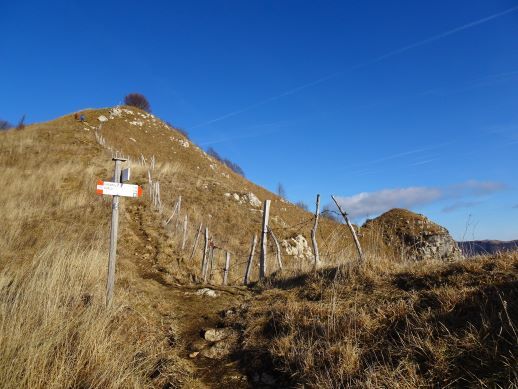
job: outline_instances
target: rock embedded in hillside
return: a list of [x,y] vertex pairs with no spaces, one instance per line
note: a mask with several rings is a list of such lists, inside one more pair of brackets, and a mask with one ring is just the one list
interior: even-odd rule
[[240,195],[239,193],[225,193],[224,196],[228,198],[232,198],[240,204],[248,204],[256,208],[261,207],[262,203],[258,197],[254,194],[254,193],[250,192],[249,193],[245,193]]
[[305,237],[299,234],[292,238],[287,240],[282,240],[281,245],[284,249],[287,255],[295,257],[295,259],[300,260],[309,260],[313,258],[313,253]]
[[230,328],[210,328],[205,331],[204,335],[204,339],[210,342],[217,342],[235,335],[236,334],[234,330]]
[[205,297],[210,297],[214,298],[219,296],[217,292],[209,288],[203,288],[201,289],[200,289],[194,294]]
[[380,232],[384,243],[406,258],[416,261],[432,259],[442,260],[446,261],[455,260],[463,258],[461,251],[456,243],[449,233],[447,229],[431,221],[423,215],[414,213],[410,211],[402,209],[393,209],[378,217],[365,223],[362,228]]
[[200,355],[206,358],[213,359],[217,359],[215,360],[221,359],[229,355],[232,351],[234,347],[234,343],[224,340],[219,342],[215,343],[211,346],[200,351]]

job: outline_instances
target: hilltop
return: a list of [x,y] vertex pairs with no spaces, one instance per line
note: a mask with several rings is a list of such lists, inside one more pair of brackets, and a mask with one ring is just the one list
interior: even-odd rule
[[[359,264],[349,231],[344,225],[322,216],[316,236],[323,265],[314,272],[310,233],[315,216],[240,176],[197,146],[182,133],[152,115],[130,106],[78,111],[86,121],[77,121],[73,112],[55,120],[0,134],[0,176],[7,184],[0,193],[0,207],[4,216],[0,229],[0,375],[5,387],[135,388],[296,387],[413,387],[470,386],[510,387],[517,385],[518,256],[510,254],[464,260],[460,256],[416,257],[407,248],[437,234],[449,243],[447,231],[420,215],[395,209],[358,229],[365,257]],[[104,301],[111,201],[95,194],[96,180],[110,178],[114,169],[111,157],[116,154],[128,157],[132,168],[131,182],[143,186],[144,196],[139,199],[122,198],[114,307],[107,311]],[[283,270],[279,269],[274,241],[269,238],[267,279],[258,283],[257,249],[249,286],[242,285],[252,237],[260,232],[263,200],[271,200],[270,226],[281,247]],[[204,283],[202,277],[203,236],[194,248],[199,227],[207,227],[215,249],[212,276]],[[228,286],[221,285],[226,251],[232,256]],[[160,200],[157,204],[156,183],[160,189]]]

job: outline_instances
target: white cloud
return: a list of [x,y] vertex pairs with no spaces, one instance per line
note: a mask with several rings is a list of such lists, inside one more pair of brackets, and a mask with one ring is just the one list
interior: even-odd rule
[[385,189],[374,192],[364,192],[351,196],[345,197],[337,196],[337,200],[351,217],[364,217],[377,215],[387,211],[393,208],[412,208],[437,202],[441,200],[454,199],[458,200],[452,205],[444,208],[444,212],[450,212],[463,207],[475,205],[479,203],[475,201],[459,200],[463,198],[479,197],[503,190],[507,187],[502,183],[490,181],[482,181],[470,180],[465,182],[442,188],[438,187],[414,187]]
[[438,188],[416,187],[387,189],[376,192],[365,192],[347,197],[337,197],[338,202],[341,204],[351,217],[362,217],[381,213],[393,208],[411,208],[420,205],[424,205],[436,201],[442,197],[442,193]]

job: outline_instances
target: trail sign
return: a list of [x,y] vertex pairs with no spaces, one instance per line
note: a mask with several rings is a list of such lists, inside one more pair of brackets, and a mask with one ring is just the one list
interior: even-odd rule
[[128,197],[142,197],[142,188],[137,185],[125,184],[114,182],[110,182],[98,180],[97,185],[97,194],[104,195],[121,196]]
[[[120,182],[122,183],[126,182],[130,180],[131,174],[130,168],[125,168],[127,169],[122,169],[122,170],[120,174]],[[116,179],[113,175],[110,179],[110,182],[119,182],[119,179]]]
[[106,306],[110,308],[113,297],[115,281],[116,252],[117,248],[118,223],[119,207],[119,196],[130,197],[142,197],[142,189],[139,185],[123,184],[123,182],[129,180],[130,176],[130,168],[121,170],[121,163],[126,161],[126,159],[116,157],[112,159],[115,163],[114,175],[111,181],[106,181],[98,180],[97,184],[96,193],[100,195],[112,195],[112,215],[110,235],[110,247],[108,263],[107,283]]

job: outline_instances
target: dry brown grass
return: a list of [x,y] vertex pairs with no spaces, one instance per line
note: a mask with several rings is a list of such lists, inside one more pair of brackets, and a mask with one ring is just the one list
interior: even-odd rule
[[246,346],[250,350],[263,350],[275,364],[291,378],[285,382],[313,387],[337,388],[342,387],[388,388],[445,387],[516,387],[518,383],[518,254],[450,263],[428,262],[408,264],[400,264],[372,257],[360,267],[350,266],[326,269],[316,274],[273,280],[260,299],[248,312]]
[[[2,221],[0,225],[0,376],[2,387],[11,388],[130,388],[153,387],[188,379],[182,366],[176,360],[162,328],[151,324],[144,313],[145,304],[135,298],[135,275],[127,270],[128,266],[122,257],[114,307],[110,311],[105,308],[106,263],[108,227],[110,207],[108,202],[96,196],[94,191],[96,179],[107,176],[110,167],[99,148],[89,145],[86,150],[76,146],[84,143],[83,134],[69,131],[55,131],[52,126],[36,125],[19,132],[2,133],[0,144],[0,178],[5,184],[0,194]],[[97,155],[98,159],[90,159],[88,154]]]
[[[12,269],[14,265],[4,270],[0,275],[0,374],[5,388],[75,387],[98,388],[143,387],[150,383],[148,376],[159,356],[153,347],[156,340],[149,337],[142,339],[136,337],[131,341],[131,327],[146,324],[130,307],[118,304],[115,309],[107,311],[104,302],[104,287],[105,255],[96,246],[89,249],[79,249],[72,244],[53,241],[30,262]],[[119,294],[119,302],[125,297]]]

